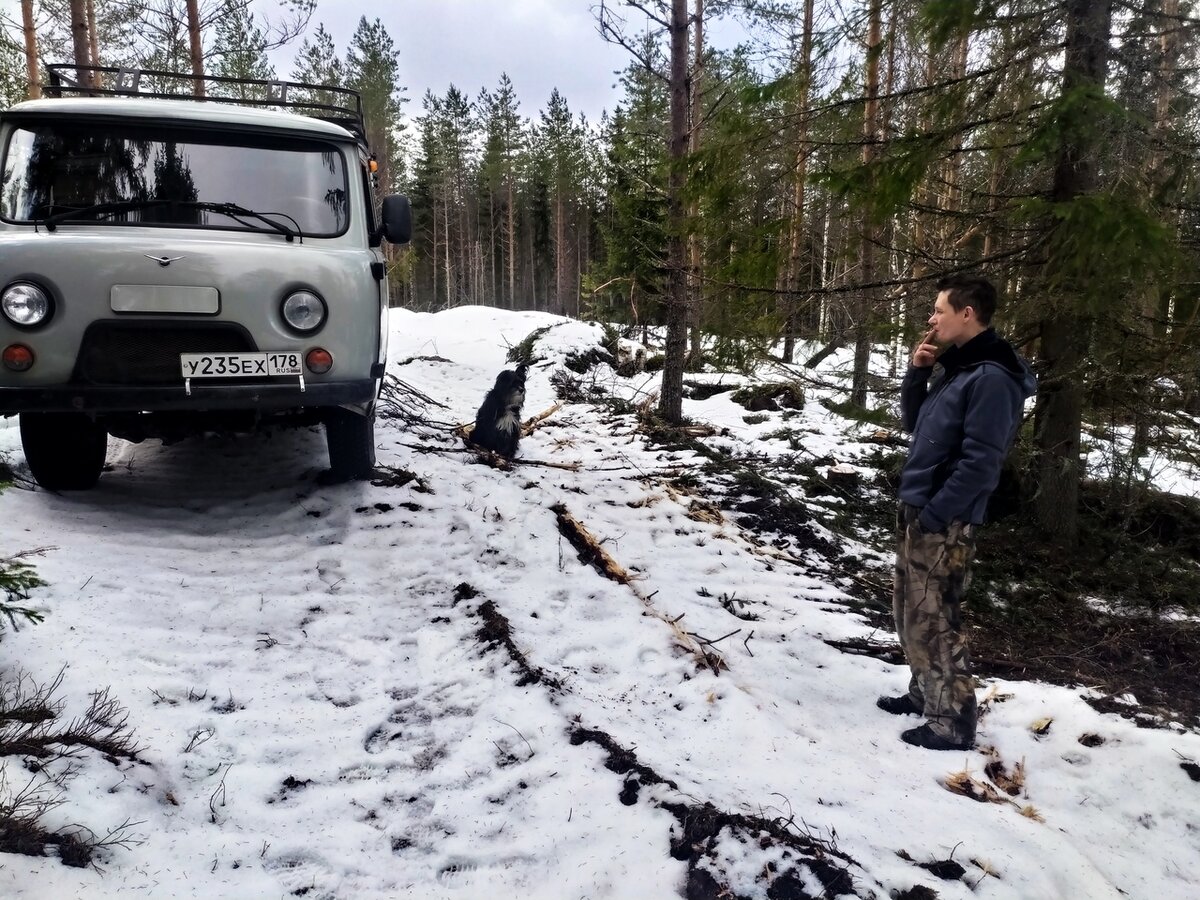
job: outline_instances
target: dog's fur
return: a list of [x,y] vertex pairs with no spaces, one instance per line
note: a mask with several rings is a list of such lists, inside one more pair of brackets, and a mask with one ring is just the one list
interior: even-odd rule
[[521,430],[521,412],[525,397],[526,364],[522,363],[514,370],[506,370],[501,372],[479,408],[470,438],[473,443],[507,458],[516,456]]

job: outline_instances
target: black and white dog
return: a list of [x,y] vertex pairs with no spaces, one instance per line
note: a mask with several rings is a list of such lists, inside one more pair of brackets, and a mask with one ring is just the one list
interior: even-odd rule
[[479,408],[470,438],[473,443],[507,458],[515,456],[520,438],[521,426],[521,412],[525,397],[526,363],[522,363],[514,370],[506,370],[501,372]]

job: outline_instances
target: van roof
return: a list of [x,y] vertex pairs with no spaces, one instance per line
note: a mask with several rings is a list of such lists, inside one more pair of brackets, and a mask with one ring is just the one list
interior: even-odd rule
[[357,140],[351,132],[337,124],[306,116],[276,110],[232,105],[214,100],[173,100],[142,98],[87,97],[68,97],[26,101],[14,105],[2,113],[4,117],[23,115],[83,116],[156,120],[177,120],[181,123],[222,124],[236,127],[310,133],[319,136]]

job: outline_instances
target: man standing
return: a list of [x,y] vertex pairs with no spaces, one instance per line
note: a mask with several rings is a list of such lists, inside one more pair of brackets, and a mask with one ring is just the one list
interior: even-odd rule
[[[925,715],[926,724],[902,732],[905,743],[936,750],[963,750],[973,746],[976,724],[976,700],[960,610],[975,546],[975,530],[984,520],[988,498],[997,485],[1004,460],[1020,425],[1024,400],[1034,393],[1037,383],[1027,363],[989,326],[997,303],[993,284],[980,277],[952,276],[940,280],[929,329],[915,350],[901,389],[901,424],[911,435],[909,453],[900,477],[899,535],[894,584],[893,607],[898,637],[912,672],[907,695],[879,698],[877,705],[889,713]],[[952,345],[939,355],[935,342]],[[942,371],[931,384],[936,362]]]

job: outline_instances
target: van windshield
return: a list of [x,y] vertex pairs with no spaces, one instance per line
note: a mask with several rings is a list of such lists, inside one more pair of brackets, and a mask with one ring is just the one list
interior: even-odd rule
[[[84,123],[40,122],[15,128],[5,151],[0,186],[0,218],[17,223],[41,222],[53,215],[58,223],[86,222],[101,225],[146,225],[266,231],[265,217],[312,237],[329,237],[344,233],[349,223],[348,182],[344,159],[337,146],[317,140],[287,139],[251,133],[228,133],[108,123]],[[230,203],[255,212],[260,218],[234,219],[217,209]]]

